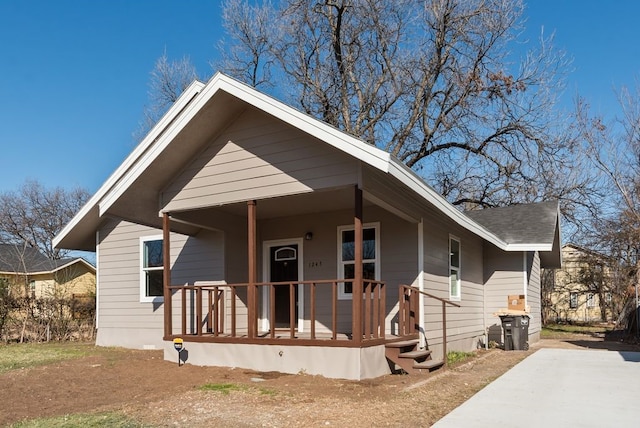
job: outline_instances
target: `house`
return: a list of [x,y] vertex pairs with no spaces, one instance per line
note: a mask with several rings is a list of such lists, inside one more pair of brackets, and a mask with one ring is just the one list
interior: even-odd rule
[[616,315],[614,310],[614,306],[620,306],[620,297],[613,292],[613,285],[610,275],[610,261],[607,256],[596,251],[588,249],[573,243],[568,243],[562,246],[563,269],[552,270],[548,287],[544,288],[545,307],[546,317],[549,321],[558,322],[590,322],[611,321]]
[[526,294],[532,312],[531,341],[540,336],[539,269],[560,265],[558,204],[522,206],[517,211],[535,210],[527,219],[548,228],[539,236],[513,236],[495,231],[457,210],[413,172],[392,156],[224,75],[218,73],[207,83],[194,82],[53,242],[57,247],[97,251],[98,286],[97,345],[164,349],[166,359],[176,361],[173,339],[183,339],[186,352],[180,353],[189,363],[239,367],[262,371],[303,372],[337,378],[360,379],[380,376],[399,366],[407,371],[428,369],[442,363],[447,348],[470,351],[485,343],[489,326],[501,323],[493,313],[506,304],[508,294]]
[[57,260],[52,260],[48,258],[37,249],[23,245],[7,244],[0,244],[0,277],[10,285],[13,292],[20,296],[30,295],[30,297],[38,299],[59,298],[71,298],[75,295],[85,295],[95,293],[95,277],[96,271],[95,267],[82,258],[65,258]]

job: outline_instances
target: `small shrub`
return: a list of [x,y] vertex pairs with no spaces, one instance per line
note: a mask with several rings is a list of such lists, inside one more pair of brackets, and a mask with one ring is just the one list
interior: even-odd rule
[[261,395],[275,396],[278,392],[275,390],[267,388],[260,388],[259,390]]
[[476,355],[472,352],[451,351],[447,353],[447,364],[450,365],[462,362],[469,358],[471,358],[475,356]]
[[212,384],[208,383],[199,387],[200,390],[205,391],[213,391],[220,392],[225,395],[227,395],[232,391],[237,391],[245,389],[243,386],[231,383]]

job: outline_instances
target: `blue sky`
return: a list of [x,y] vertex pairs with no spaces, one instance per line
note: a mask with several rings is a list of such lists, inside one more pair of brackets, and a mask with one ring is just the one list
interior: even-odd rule
[[[17,189],[26,179],[36,179],[48,187],[60,186],[65,187],[82,186],[94,193],[136,145],[132,135],[138,126],[147,97],[149,74],[157,58],[166,50],[172,60],[188,55],[201,74],[208,76],[212,73],[209,63],[217,57],[216,44],[221,36],[220,9],[218,0],[55,0],[0,0],[0,192]],[[531,0],[527,10],[527,35],[534,40],[543,26],[546,33],[556,32],[556,46],[567,51],[574,59],[573,68],[563,100],[568,105],[577,92],[585,96],[598,111],[607,114],[615,113],[614,87],[633,84],[640,71],[640,26],[636,22],[640,12],[640,2],[632,0],[604,2],[595,0]]]

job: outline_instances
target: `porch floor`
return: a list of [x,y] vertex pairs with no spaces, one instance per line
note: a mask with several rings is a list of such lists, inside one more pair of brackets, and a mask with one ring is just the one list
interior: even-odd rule
[[215,343],[237,343],[260,344],[271,344],[309,346],[352,347],[365,347],[415,339],[419,338],[417,334],[400,336],[396,335],[387,335],[384,337],[364,339],[359,343],[354,343],[351,333],[337,333],[334,340],[331,332],[315,332],[313,339],[309,331],[300,332],[296,330],[292,337],[290,329],[276,329],[272,338],[271,331],[258,331],[256,338],[250,338],[246,332],[242,333],[238,332],[234,335],[221,333],[216,334],[209,332],[204,332],[200,335],[190,334],[180,335],[179,333],[163,339],[170,341],[175,338],[181,338],[186,342]]

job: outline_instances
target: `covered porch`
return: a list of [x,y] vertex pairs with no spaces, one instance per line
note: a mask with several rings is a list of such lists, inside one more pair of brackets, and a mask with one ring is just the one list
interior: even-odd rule
[[[228,283],[224,281],[211,281],[204,278],[191,284],[172,284],[170,263],[165,263],[163,269],[164,305],[164,340],[169,341],[179,337],[188,342],[265,344],[271,343],[313,346],[363,347],[383,344],[388,341],[417,336],[417,314],[412,314],[411,320],[401,319],[403,314],[398,313],[396,326],[392,328],[385,322],[399,307],[399,302],[388,302],[388,289],[385,281],[366,278],[363,272],[363,191],[356,185],[352,189],[353,229],[353,278],[302,279],[297,277],[293,280],[279,281],[259,280],[258,201],[246,201],[246,261],[247,282]],[[171,229],[174,221],[183,227],[189,214],[163,212],[163,260],[171,260]],[[351,294],[349,303],[339,299],[339,290],[349,286]],[[343,189],[329,196],[338,206],[345,193]]]

